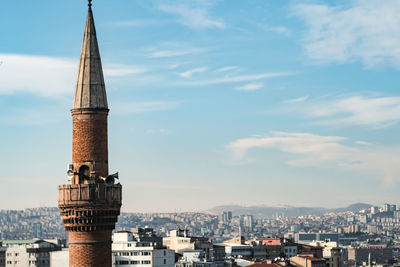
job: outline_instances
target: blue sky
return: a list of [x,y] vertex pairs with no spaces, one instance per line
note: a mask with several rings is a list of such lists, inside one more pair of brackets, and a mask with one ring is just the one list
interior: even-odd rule
[[[398,138],[400,115],[399,75],[400,61],[400,2],[394,0],[382,1],[299,1],[235,0],[203,1],[96,0],[93,7],[111,111],[109,121],[110,171],[119,171],[124,189],[124,211],[171,211],[202,210],[224,204],[252,204],[338,207],[357,202],[381,204],[388,202],[398,203],[398,193],[400,189],[400,143]],[[71,158],[71,107],[86,14],[86,1],[21,1],[1,1],[0,34],[0,159],[2,169],[0,192],[0,208],[22,208],[57,204],[57,185],[67,183],[66,170]]]

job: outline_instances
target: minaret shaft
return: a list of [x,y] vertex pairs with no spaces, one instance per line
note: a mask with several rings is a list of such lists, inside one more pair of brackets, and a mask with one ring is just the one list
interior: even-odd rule
[[82,173],[82,168],[86,166],[90,169],[90,180],[84,180],[81,175],[75,175],[73,179],[73,184],[91,183],[100,177],[108,177],[108,147],[107,120],[108,112],[104,111],[90,110],[78,110],[72,110],[73,122],[73,147],[72,160],[74,167],[74,171],[79,174]]

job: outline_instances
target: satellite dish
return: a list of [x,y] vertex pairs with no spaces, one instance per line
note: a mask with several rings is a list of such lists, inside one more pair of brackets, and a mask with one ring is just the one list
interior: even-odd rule
[[70,177],[74,176],[74,171],[72,170],[68,170],[67,173],[68,177]]

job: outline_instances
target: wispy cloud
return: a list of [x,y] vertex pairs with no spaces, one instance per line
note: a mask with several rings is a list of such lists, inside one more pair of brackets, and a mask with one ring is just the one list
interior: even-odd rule
[[250,84],[246,84],[242,86],[236,88],[236,90],[243,91],[253,91],[258,90],[262,88],[263,88],[264,84],[262,83],[248,83]]
[[138,181],[134,183],[136,186],[152,188],[158,188],[166,190],[191,190],[191,191],[195,190],[208,191],[213,191],[213,188],[208,186],[195,185],[178,183],[172,183],[152,182],[144,182]]
[[145,27],[150,26],[161,25],[166,22],[164,21],[159,20],[143,19],[139,19],[135,20],[119,21],[117,21],[112,23],[113,26],[120,27]]
[[207,71],[208,68],[204,67],[198,67],[200,68],[191,69],[186,71],[179,74],[181,77],[188,78],[192,76],[193,74],[200,73]]
[[125,65],[116,64],[112,64],[110,65],[106,65],[104,70],[104,74],[105,76],[114,77],[119,77],[126,76],[135,75],[147,72],[147,69],[142,67]]
[[166,49],[162,50],[158,50],[152,51],[149,53],[149,57],[152,58],[163,58],[176,57],[183,56],[191,54],[199,53],[204,52],[204,49],[198,48],[185,48],[181,47],[183,48]]
[[149,129],[145,132],[148,134],[156,134],[165,135],[169,135],[173,132],[170,129],[162,128],[158,129]]
[[120,115],[136,114],[149,112],[166,111],[174,109],[178,107],[179,103],[178,102],[168,101],[146,101],[142,102],[122,102],[114,103],[113,106],[113,113]]
[[283,103],[298,103],[306,101],[309,99],[309,96],[302,96],[302,97],[291,99],[283,101]]
[[294,110],[297,114],[301,114],[307,118],[313,119],[320,123],[326,124],[347,125],[370,125],[376,127],[386,127],[400,122],[400,97],[374,97],[353,96],[349,97],[335,97],[312,99],[298,99],[299,101],[294,101],[290,102],[290,110]]
[[215,72],[225,72],[239,69],[241,67],[237,66],[225,66],[227,67],[223,67],[216,70]]
[[390,184],[400,181],[400,159],[398,155],[400,152],[400,147],[389,147],[368,145],[360,146],[355,146],[345,145],[346,138],[338,136],[323,136],[307,133],[298,133],[276,132],[269,135],[259,136],[255,136],[239,139],[229,144],[227,147],[233,154],[236,161],[243,161],[251,149],[274,149],[296,157],[286,162],[290,165],[299,167],[304,166],[315,166],[331,168],[339,168],[358,171],[363,173],[374,174],[378,180],[383,178],[385,183]]
[[[46,106],[24,107],[13,107],[9,108],[5,114],[0,114],[0,123],[2,124],[16,126],[25,126],[23,127],[32,126],[40,126],[48,124],[53,124],[58,123],[64,119],[67,118],[65,114],[64,109],[60,108],[60,102],[56,106],[52,105]],[[65,105],[65,110],[71,107],[68,102],[68,105]]]
[[385,1],[375,0],[366,1],[360,0],[353,0],[345,5],[313,4],[301,4],[293,6],[293,14],[303,20],[307,27],[307,31],[304,40],[304,48],[307,55],[316,63],[344,63],[358,60],[364,63],[368,67],[373,67],[383,64],[389,64],[400,67],[400,51],[399,47],[400,39],[400,2],[396,0],[389,0]]
[[170,64],[167,66],[167,69],[176,69],[184,65],[189,64],[186,62],[180,62],[176,63]]
[[225,22],[221,19],[213,18],[210,14],[210,10],[212,6],[211,1],[187,1],[185,2],[179,1],[169,4],[162,4],[158,6],[158,9],[164,12],[174,15],[178,16],[178,22],[190,28],[195,29],[199,29],[214,28],[221,29],[225,28]]
[[289,35],[291,32],[287,27],[283,26],[272,26],[267,24],[256,22],[255,25],[256,25],[263,30],[267,32],[272,32],[285,35]]
[[198,86],[211,85],[229,83],[233,83],[251,81],[256,81],[266,79],[279,77],[293,75],[293,73],[287,72],[272,72],[270,73],[266,73],[256,74],[246,75],[230,76],[226,76],[218,78],[210,79],[205,79],[194,81],[185,81],[176,83],[176,85],[191,86]]
[[[30,93],[47,97],[54,97],[73,92],[76,80],[76,75],[78,67],[78,61],[73,59],[33,55],[15,54],[0,54],[0,60],[2,63],[0,66],[0,94]],[[135,75],[148,71],[144,68],[136,66],[117,64],[105,64],[104,72],[106,77],[119,77],[124,76]]]

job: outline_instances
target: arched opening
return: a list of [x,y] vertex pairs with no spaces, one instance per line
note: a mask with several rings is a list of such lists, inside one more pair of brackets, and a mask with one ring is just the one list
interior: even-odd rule
[[89,180],[90,178],[90,170],[89,166],[85,165],[82,165],[79,169],[79,183],[82,184],[83,184],[85,180]]

